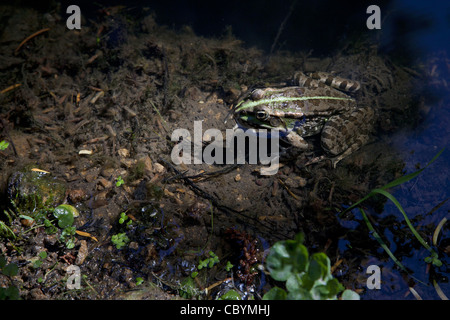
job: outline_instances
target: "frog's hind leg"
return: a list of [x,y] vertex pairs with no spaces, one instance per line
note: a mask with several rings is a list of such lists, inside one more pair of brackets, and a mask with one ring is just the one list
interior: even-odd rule
[[332,167],[335,168],[340,161],[348,156],[360,148],[368,142],[370,138],[369,135],[362,135],[358,137],[359,138],[342,153],[337,156],[329,158],[332,164]]
[[293,82],[297,85],[303,87],[307,87],[312,88],[321,87],[324,85],[330,86],[343,91],[351,92],[355,92],[359,90],[361,86],[359,82],[334,75],[330,73],[326,72],[317,72],[306,75],[301,72],[296,72],[294,76]]
[[322,147],[327,154],[331,155],[331,159],[334,168],[338,162],[352,153],[368,142],[370,138],[370,134],[373,130],[374,118],[374,112],[372,108],[366,107],[368,108],[358,108],[349,114],[345,114],[333,117],[326,123],[322,131],[321,138],[321,143]]

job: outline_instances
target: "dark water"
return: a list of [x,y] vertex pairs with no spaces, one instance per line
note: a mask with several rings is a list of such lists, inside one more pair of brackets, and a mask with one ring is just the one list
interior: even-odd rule
[[[422,230],[428,226],[431,232],[425,232],[429,237],[424,239],[430,244],[433,230],[443,218],[450,219],[450,201],[445,202],[450,196],[449,170],[450,156],[449,143],[450,129],[450,93],[446,86],[435,86],[424,83],[430,90],[424,102],[425,107],[422,111],[422,119],[416,128],[403,131],[392,137],[392,145],[401,153],[406,165],[406,173],[415,172],[419,163],[422,168],[443,148],[447,148],[434,163],[413,180],[393,190],[393,195],[399,200],[408,216],[414,223],[417,229]],[[416,59],[423,59],[441,54],[448,59],[449,49],[450,14],[450,3],[443,1],[395,1],[392,7],[393,11],[402,13],[403,34],[402,41],[413,52]],[[401,258],[401,262],[412,271],[415,277],[428,284],[428,286],[419,283],[414,287],[423,299],[440,299],[435,290],[430,284],[430,279],[435,279],[445,294],[450,297],[449,273],[449,260],[446,254],[440,254],[444,263],[442,267],[429,270],[423,259],[429,255],[428,251],[418,244],[416,239],[409,233],[409,239],[397,245],[390,231],[385,230],[384,238],[390,240],[392,253],[405,252],[404,248],[410,246],[414,248]],[[398,276],[399,272],[394,272],[383,279],[387,288],[369,291],[366,297],[371,299],[388,298],[404,298],[408,291],[408,284]],[[387,31],[387,36],[382,39],[388,48],[394,40],[396,23],[386,18]],[[388,202],[380,219],[391,215],[403,222],[403,217],[393,203]],[[430,68],[436,68],[445,80],[449,81],[450,69],[448,64],[438,60]],[[447,246],[450,233],[448,221],[441,232],[439,245]],[[394,268],[394,262],[379,263],[389,269]],[[413,298],[411,294],[405,298]],[[436,209],[439,204],[443,204]]]

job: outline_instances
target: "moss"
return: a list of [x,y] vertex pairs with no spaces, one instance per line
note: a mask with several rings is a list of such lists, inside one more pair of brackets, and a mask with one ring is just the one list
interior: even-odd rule
[[41,212],[46,211],[50,208],[53,208],[60,204],[64,201],[66,189],[65,183],[53,177],[48,173],[37,171],[31,171],[35,166],[28,166],[23,169],[12,174],[8,183],[8,195],[17,213],[27,215],[37,219]]
[[140,160],[138,162],[130,168],[129,173],[126,179],[128,183],[139,179],[143,177],[145,173],[145,162]]

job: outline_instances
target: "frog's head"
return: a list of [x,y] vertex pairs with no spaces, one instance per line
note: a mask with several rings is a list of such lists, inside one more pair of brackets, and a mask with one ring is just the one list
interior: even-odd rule
[[281,119],[279,112],[271,106],[270,108],[268,104],[261,101],[264,91],[260,89],[256,89],[242,97],[231,111],[235,120],[240,127],[244,129],[252,128],[256,129],[260,128],[269,129],[277,129],[284,130],[285,128]]

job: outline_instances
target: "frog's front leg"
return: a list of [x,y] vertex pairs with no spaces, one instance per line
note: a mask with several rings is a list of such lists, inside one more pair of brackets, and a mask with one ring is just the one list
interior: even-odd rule
[[292,130],[285,137],[290,144],[294,147],[303,151],[308,149],[309,145],[302,137],[293,130]]

